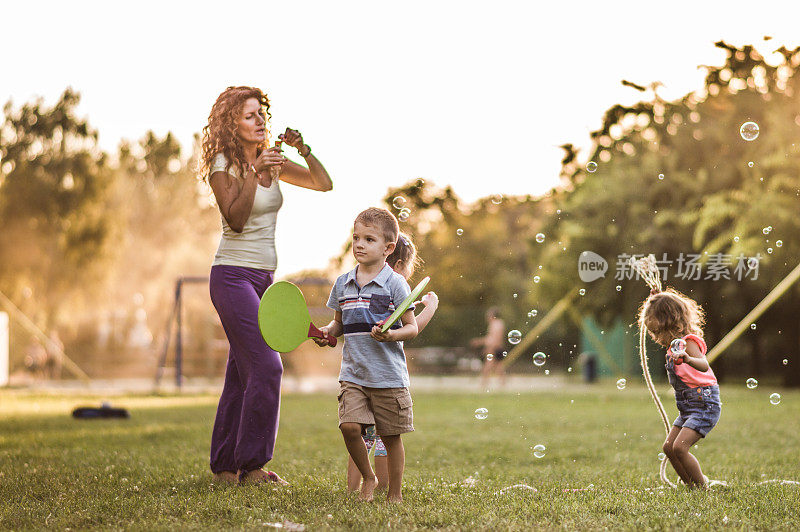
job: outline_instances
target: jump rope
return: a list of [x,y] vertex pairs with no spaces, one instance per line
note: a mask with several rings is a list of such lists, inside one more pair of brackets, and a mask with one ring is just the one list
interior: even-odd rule
[[[639,347],[640,361],[644,378],[648,389],[664,425],[666,436],[670,430],[670,424],[663,406],[652,381],[648,366],[646,349],[647,329],[642,318],[639,325]],[[651,290],[651,294],[661,292],[662,288],[660,277],[660,272],[657,266],[655,256],[651,254],[640,259],[631,258],[632,265]],[[666,455],[661,461],[659,472],[662,482],[673,488],[678,486],[668,479],[666,473],[668,459]],[[645,315],[649,301],[649,297],[642,311],[642,316]]]
[[[639,335],[639,345],[640,361],[645,382],[663,423],[666,435],[668,435],[671,427],[669,420],[654,385],[648,368],[646,348],[647,330],[643,320],[640,320]],[[651,295],[663,291],[655,256],[651,255],[639,259],[631,258],[631,264],[651,290]],[[666,472],[668,459],[666,455],[661,461],[659,471],[660,478],[663,483],[672,488],[678,488],[677,484],[668,479]],[[758,482],[757,485],[774,484],[800,486],[800,482],[792,480],[771,479]],[[516,484],[502,489],[496,494],[503,494],[516,489],[530,490],[534,492],[539,490],[526,484]],[[595,486],[591,485],[587,488],[575,489],[564,489],[565,492],[571,492],[592,490]],[[711,485],[715,484],[726,486],[727,482],[716,480],[708,480],[707,484]],[[644,316],[650,301],[648,297],[642,310],[642,316]],[[475,480],[470,476],[472,482],[469,486],[474,486]]]

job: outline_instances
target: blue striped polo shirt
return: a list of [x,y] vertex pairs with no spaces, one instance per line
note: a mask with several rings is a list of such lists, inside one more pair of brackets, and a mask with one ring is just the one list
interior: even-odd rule
[[[327,305],[331,309],[341,312],[344,335],[343,353],[339,381],[346,381],[368,387],[381,388],[409,387],[409,378],[403,346],[403,342],[378,342],[370,336],[370,331],[375,324],[391,315],[394,311],[410,293],[410,288],[406,280],[386,263],[383,268],[375,278],[362,287],[358,286],[356,279],[357,267],[351,271],[338,277],[332,289]],[[393,328],[402,327],[399,319]],[[413,304],[409,310],[414,310]]]

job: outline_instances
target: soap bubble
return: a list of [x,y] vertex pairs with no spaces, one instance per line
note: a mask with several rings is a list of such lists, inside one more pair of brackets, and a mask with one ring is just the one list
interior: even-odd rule
[[754,141],[759,135],[760,129],[757,123],[749,121],[742,124],[740,128],[740,134],[742,138],[746,141]]
[[490,353],[486,355],[486,360],[488,361],[492,361],[494,359],[494,355],[491,353]]
[[748,167],[752,168],[754,165],[755,164],[751,161],[749,162],[748,163]]
[[777,393],[772,393],[774,394],[771,394],[769,399],[771,404],[774,405],[778,405],[781,401],[781,395]]
[[772,230],[772,226],[767,226],[762,229],[762,233],[765,235],[768,235]]
[[456,234],[459,236],[463,235],[463,230],[462,228],[458,228],[456,231]]
[[739,236],[735,236],[733,239],[734,242],[739,242],[740,239]]
[[544,242],[545,238],[545,235],[542,233],[538,233],[537,235],[536,233],[535,239],[537,243],[541,243]]
[[533,453],[536,458],[543,458],[545,455],[546,447],[541,444],[537,444],[533,449]]
[[514,345],[519,344],[521,341],[522,337],[522,333],[518,330],[511,330],[508,334],[507,338],[509,342],[510,343]]
[[491,202],[496,205],[499,205],[503,200],[503,195],[501,194],[496,194],[492,196],[491,197]]
[[538,275],[533,277],[533,282],[535,283],[539,283],[540,281],[540,275],[539,277]]
[[759,264],[759,260],[755,257],[750,257],[747,262],[748,268],[752,270],[757,268]]
[[664,178],[665,177],[663,173],[659,173],[661,174],[658,174],[658,178],[659,180],[663,180]]
[[579,293],[581,296],[585,295],[586,291],[585,289],[581,288],[579,291]]
[[782,247],[783,243],[782,240],[777,240],[775,243],[776,247]]
[[418,178],[415,183],[416,187],[420,188],[424,186],[425,182],[425,180],[421,178]]
[[671,342],[670,347],[670,351],[675,354],[682,354],[686,352],[686,341],[681,338],[676,338]]
[[544,375],[549,375],[550,373],[549,369],[546,369],[544,373],[546,374]]
[[622,289],[621,285],[616,285],[615,290],[616,288],[616,291],[620,292]]
[[774,253],[773,252],[773,248],[772,247],[768,247],[767,249],[767,253],[770,254]]
[[488,416],[488,409],[484,408],[479,408],[475,410],[475,418],[481,420],[486,419]]
[[398,196],[393,199],[392,204],[394,208],[399,210],[403,208],[406,202],[405,198],[401,196]]
[[782,363],[784,366],[788,365],[788,359],[784,359],[783,358]]
[[757,388],[758,384],[758,381],[754,378],[748,378],[746,381],[746,387],[749,389],[753,389]]
[[751,330],[755,330],[757,327],[758,326],[754,323],[753,322],[750,326]]
[[538,312],[536,309],[533,309],[527,313],[527,315],[529,318],[533,318],[537,316]]
[[411,213],[410,209],[403,207],[398,214],[398,220],[401,221],[406,221],[409,217]]
[[546,355],[542,352],[538,352],[533,355],[533,361],[534,365],[539,366],[541,366],[545,364],[546,360]]
[[593,173],[597,170],[598,166],[596,162],[592,161],[591,161],[587,163],[586,168],[588,172]]
[[616,387],[620,390],[624,389],[625,388],[627,383],[626,379],[622,378],[616,382]]
[[665,453],[662,452],[658,454],[658,459],[659,461],[663,461],[666,457]]

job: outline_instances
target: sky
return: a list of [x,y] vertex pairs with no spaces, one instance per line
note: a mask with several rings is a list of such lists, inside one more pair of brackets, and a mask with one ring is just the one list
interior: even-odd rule
[[[662,96],[674,99],[701,87],[704,73],[697,65],[721,63],[725,54],[712,43],[755,44],[766,55],[782,45],[799,46],[796,28],[800,7],[791,2],[599,2],[419,1],[389,2],[274,1],[180,2],[142,0],[134,3],[29,1],[3,4],[0,43],[4,52],[0,82],[0,104],[10,100],[17,104],[39,97],[52,104],[68,85],[82,94],[79,110],[100,133],[100,147],[113,154],[121,139],[138,140],[150,129],[162,136],[171,130],[189,152],[193,135],[202,129],[217,95],[229,85],[260,86],[270,97],[273,129],[297,128],[333,178],[334,190],[323,194],[283,184],[284,204],[277,222],[278,278],[303,269],[324,268],[347,240],[356,213],[379,202],[388,189],[421,177],[438,186],[450,185],[466,202],[494,194],[513,195],[542,194],[557,184],[563,143],[589,148],[589,132],[598,128],[605,110],[616,103],[633,104],[643,95],[619,83],[624,78],[641,84],[662,81]],[[300,163],[302,159],[289,147],[285,154]]]

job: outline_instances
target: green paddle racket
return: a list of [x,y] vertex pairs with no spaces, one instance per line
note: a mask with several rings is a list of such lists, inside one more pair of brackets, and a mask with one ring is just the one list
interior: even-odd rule
[[[261,333],[268,346],[278,352],[285,353],[295,349],[306,340],[313,337],[323,339],[325,335],[312,323],[304,296],[298,287],[289,281],[279,281],[269,286],[261,299],[258,311],[258,322]],[[335,337],[327,336],[329,344],[332,348],[337,342]]]
[[408,309],[411,305],[420,295],[428,284],[430,277],[425,277],[403,301],[395,310],[383,323],[381,327],[381,332],[386,332],[393,324],[397,322],[400,318]]

